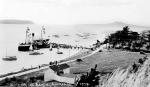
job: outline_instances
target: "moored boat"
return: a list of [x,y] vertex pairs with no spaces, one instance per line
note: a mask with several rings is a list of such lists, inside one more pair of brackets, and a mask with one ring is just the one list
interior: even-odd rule
[[[43,36],[45,33],[45,29],[46,28],[42,27],[41,34],[41,38],[37,39],[34,39],[34,35],[35,37],[34,33],[29,33],[30,30],[28,26],[26,32],[26,36],[25,43],[23,43],[19,44],[18,49],[18,51],[30,51],[31,49],[29,48],[32,48],[32,50],[35,50],[43,48],[49,48],[50,47],[49,40],[48,38],[43,38]],[[32,34],[32,38],[31,40],[31,36]]]
[[43,37],[45,33],[45,29],[46,28],[42,27],[41,34],[41,38],[34,40],[33,41],[32,45],[33,43],[33,47],[35,47],[39,49],[44,48],[49,48],[50,47],[49,40],[48,38],[43,38]]
[[42,55],[44,53],[36,52],[32,51],[34,52],[30,52],[29,55]]
[[29,47],[30,49],[30,44],[21,43],[20,45],[19,43],[18,50],[19,51],[29,51],[30,50]]
[[63,52],[58,51],[57,54],[63,54]]
[[3,58],[1,58],[5,61],[16,61],[17,59],[17,57],[15,56],[7,56]]
[[18,51],[29,51],[30,49],[29,50],[31,43],[29,41],[29,31],[30,31],[29,27],[27,27],[26,34],[26,36],[25,43],[23,43],[19,44],[18,49]]

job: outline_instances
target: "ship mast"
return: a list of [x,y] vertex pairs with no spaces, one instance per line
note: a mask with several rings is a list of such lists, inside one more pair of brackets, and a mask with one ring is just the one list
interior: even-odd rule
[[45,34],[45,30],[44,26],[42,26],[41,35],[41,41],[43,38],[43,34]]
[[32,34],[32,44],[34,42],[34,38],[35,34],[33,32]]
[[[43,31],[41,29],[41,41],[42,39],[42,33]],[[42,28],[43,28],[43,27],[42,26]]]
[[30,31],[29,27],[27,27],[26,34],[25,45],[27,43],[28,35],[29,31]]

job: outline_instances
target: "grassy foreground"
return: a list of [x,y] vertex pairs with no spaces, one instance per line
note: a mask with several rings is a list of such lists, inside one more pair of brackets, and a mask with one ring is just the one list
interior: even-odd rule
[[100,87],[150,87],[150,59],[147,59],[144,63],[139,65],[136,71],[134,71],[132,67],[128,67],[127,69],[119,69],[121,68],[116,69],[110,77],[104,84],[100,85]]

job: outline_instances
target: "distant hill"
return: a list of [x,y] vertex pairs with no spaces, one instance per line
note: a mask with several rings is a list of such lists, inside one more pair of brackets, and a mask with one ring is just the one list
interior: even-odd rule
[[[150,27],[146,26],[135,25],[135,24],[128,24],[129,23],[119,22],[119,21],[113,22],[108,24],[108,25],[118,25],[118,26],[132,26],[132,27],[142,27],[142,28],[150,28]],[[107,25],[107,24],[106,24]]]
[[31,21],[27,20],[21,20],[11,19],[8,19],[4,20],[0,20],[0,24],[35,24]]
[[92,32],[96,31],[97,32],[111,32],[112,31],[113,32],[117,30],[123,30],[121,29],[125,26],[129,26],[130,29],[134,31],[140,32],[144,30],[149,30],[150,28],[150,27],[141,26],[139,25],[129,24],[122,22],[117,22],[119,21],[110,23],[102,24],[79,24],[74,26],[76,30],[85,32],[85,31],[89,32],[88,31]]
[[76,26],[125,26],[138,27],[146,28],[150,28],[150,27],[137,25],[131,24],[126,23],[118,21],[115,21],[115,22],[103,24],[79,24]]
[[108,25],[116,25],[120,26],[131,25],[123,22],[116,21],[111,23],[105,24]]

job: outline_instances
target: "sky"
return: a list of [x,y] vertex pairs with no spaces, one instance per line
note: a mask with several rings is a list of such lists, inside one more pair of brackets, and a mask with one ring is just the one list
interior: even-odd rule
[[97,24],[108,23],[112,22],[117,21],[128,23],[141,25],[150,26],[150,9],[149,11],[150,5],[150,0],[0,0],[0,20],[3,19],[13,19],[30,20],[36,23],[43,24],[69,24]]

